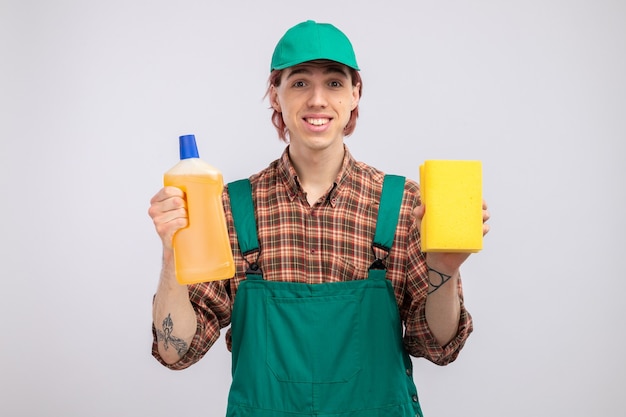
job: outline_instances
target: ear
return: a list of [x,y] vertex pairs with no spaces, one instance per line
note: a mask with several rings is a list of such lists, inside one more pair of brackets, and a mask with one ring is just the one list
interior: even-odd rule
[[281,108],[276,87],[273,85],[270,86],[269,97],[270,103],[272,108],[276,111],[280,113],[281,112]]
[[357,85],[353,86],[352,98],[351,111],[355,109],[358,105],[360,100],[360,83],[357,83]]

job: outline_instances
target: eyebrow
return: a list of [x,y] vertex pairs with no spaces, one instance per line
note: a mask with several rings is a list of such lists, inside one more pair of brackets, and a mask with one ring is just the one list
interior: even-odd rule
[[[337,65],[329,65],[324,68],[324,74],[329,74],[336,73],[342,75],[347,78],[348,77],[348,73],[343,66]],[[301,65],[303,66],[298,66],[292,69],[289,73],[286,78],[288,79],[295,75],[302,74],[312,74],[312,72],[309,65]]]

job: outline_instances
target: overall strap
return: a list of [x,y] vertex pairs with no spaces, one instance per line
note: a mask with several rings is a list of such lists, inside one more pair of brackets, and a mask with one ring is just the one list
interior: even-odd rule
[[258,260],[260,249],[257,234],[257,228],[254,211],[251,186],[249,179],[242,179],[228,184],[228,191],[230,198],[232,215],[240,249],[242,255],[248,264],[246,275],[248,279],[262,279],[262,272],[256,261],[250,263],[245,256],[256,252],[256,260]]
[[388,255],[392,247],[400,212],[400,209],[404,193],[405,177],[394,175],[386,175],[383,183],[374,239],[372,245],[372,251],[376,248],[381,249],[386,252],[385,257],[376,259],[369,268],[368,278],[373,279],[385,279],[386,269],[384,262]]

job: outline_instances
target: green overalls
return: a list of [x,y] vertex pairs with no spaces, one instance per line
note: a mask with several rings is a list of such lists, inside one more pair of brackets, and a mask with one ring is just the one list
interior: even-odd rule
[[[265,281],[257,263],[250,263],[245,280],[239,286],[232,312],[232,382],[228,402],[227,417],[301,417],[305,416],[352,417],[423,417],[412,375],[412,362],[402,344],[402,327],[392,285],[385,277],[384,259],[375,259],[365,280],[314,284]],[[243,255],[259,252],[250,183],[245,179],[228,185],[235,228]],[[394,238],[404,186],[405,178],[387,175],[384,182],[373,246],[389,252]]]

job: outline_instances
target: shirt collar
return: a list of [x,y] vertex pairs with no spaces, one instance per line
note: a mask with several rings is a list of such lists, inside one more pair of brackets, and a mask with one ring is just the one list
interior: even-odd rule
[[[278,174],[285,185],[288,192],[289,199],[292,201],[303,191],[299,183],[297,175],[289,156],[289,146],[287,146],[278,162]],[[336,197],[340,192],[352,172],[356,162],[346,145],[344,145],[344,157],[341,168],[333,185],[329,191],[327,199],[333,207],[336,205]]]

